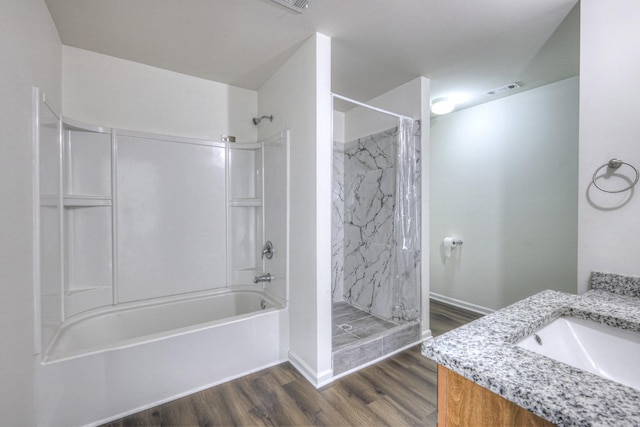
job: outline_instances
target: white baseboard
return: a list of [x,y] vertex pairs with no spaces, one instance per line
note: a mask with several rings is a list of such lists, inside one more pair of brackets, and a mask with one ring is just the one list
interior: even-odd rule
[[431,292],[430,293],[430,298],[434,300],[470,311],[485,315],[488,314],[493,313],[495,310],[453,298]]
[[326,370],[320,373],[317,372],[312,368],[301,358],[290,350],[288,354],[289,358],[289,362],[316,388],[320,388],[332,382],[333,380],[333,369]]

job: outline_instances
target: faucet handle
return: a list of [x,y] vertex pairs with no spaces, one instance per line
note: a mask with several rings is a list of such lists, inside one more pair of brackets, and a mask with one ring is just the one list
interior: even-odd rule
[[270,260],[273,256],[273,245],[271,241],[266,241],[266,242],[262,250],[261,258],[262,256],[263,260],[265,257]]

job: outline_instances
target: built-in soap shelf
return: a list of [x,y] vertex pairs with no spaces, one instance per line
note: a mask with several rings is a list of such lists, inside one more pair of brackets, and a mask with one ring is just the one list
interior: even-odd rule
[[256,143],[244,143],[230,144],[230,148],[234,150],[258,150],[262,148],[262,143],[258,142]]
[[99,196],[77,195],[64,195],[63,202],[65,207],[89,207],[108,206],[112,206],[112,197]]
[[259,249],[262,245],[264,240],[263,223],[263,171],[264,153],[262,143],[254,144],[236,144],[228,146],[229,167],[227,171],[228,211],[228,226],[229,276],[230,284],[234,286],[253,285],[253,281],[256,275],[262,274],[263,264],[259,254]]
[[112,186],[115,170],[112,156],[114,151],[114,137],[112,129],[79,122],[63,117],[62,163],[61,172],[63,193],[61,198],[63,221],[62,230],[64,277],[64,305],[63,317],[66,319],[76,314],[113,303],[114,262],[113,255],[113,209]]
[[261,198],[235,198],[229,200],[229,206],[234,207],[261,207],[263,203]]
[[97,286],[78,287],[76,288],[67,290],[65,293],[65,297],[72,297],[77,296],[83,294],[90,293],[98,291],[103,291],[108,290],[110,296],[111,295],[112,285],[108,284],[109,285]]

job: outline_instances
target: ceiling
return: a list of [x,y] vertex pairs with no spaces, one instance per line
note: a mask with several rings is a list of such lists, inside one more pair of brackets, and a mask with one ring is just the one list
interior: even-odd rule
[[430,78],[432,99],[461,92],[470,96],[462,106],[469,106],[496,99],[483,92],[513,82],[519,83],[524,90],[577,75],[579,63],[579,13],[576,0],[313,0],[302,15],[268,0],[45,0],[58,30],[63,44],[256,91],[315,31],[332,37],[332,91],[348,97],[366,101],[419,76]]

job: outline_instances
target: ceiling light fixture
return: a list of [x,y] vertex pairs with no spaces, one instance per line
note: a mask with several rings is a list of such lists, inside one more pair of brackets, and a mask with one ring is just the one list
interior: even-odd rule
[[452,112],[455,108],[455,103],[450,99],[445,97],[443,98],[438,98],[432,101],[431,106],[431,111],[435,114],[439,115],[446,114]]

